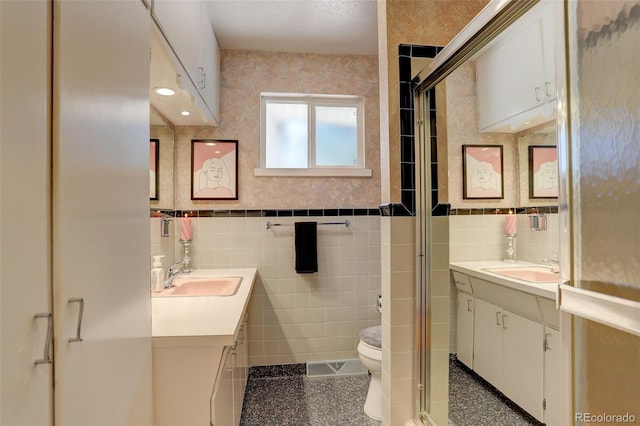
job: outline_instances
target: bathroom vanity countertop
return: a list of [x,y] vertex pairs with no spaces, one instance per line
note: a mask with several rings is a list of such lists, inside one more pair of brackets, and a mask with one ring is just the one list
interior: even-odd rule
[[556,300],[558,285],[557,283],[536,283],[508,277],[484,270],[490,268],[510,268],[540,266],[542,265],[532,263],[519,261],[515,262],[493,261],[472,261],[470,262],[454,262],[450,263],[450,269],[487,281],[493,282],[500,285],[537,296],[543,297],[547,299]]
[[195,269],[188,277],[223,277],[242,276],[242,281],[235,295],[229,296],[194,296],[172,297],[152,297],[152,335],[155,347],[164,343],[168,345],[175,345],[175,338],[180,338],[181,343],[187,346],[198,346],[204,344],[210,345],[229,346],[234,344],[234,340],[242,323],[257,274],[257,268],[244,268],[240,269]]

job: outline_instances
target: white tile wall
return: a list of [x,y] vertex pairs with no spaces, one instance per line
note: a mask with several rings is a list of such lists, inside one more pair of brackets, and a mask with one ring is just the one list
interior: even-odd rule
[[[192,264],[197,268],[257,267],[259,275],[248,308],[249,322],[248,326],[249,360],[251,365],[266,365],[357,358],[358,333],[363,328],[381,323],[380,315],[375,308],[377,295],[381,292],[380,265],[380,216],[352,216],[348,217],[301,217],[297,218],[231,217],[193,218],[193,242],[191,248]],[[280,226],[266,230],[266,221],[290,225],[296,221],[341,221],[348,218],[351,226],[330,225],[318,226],[318,252],[319,272],[312,274],[297,274],[294,269],[294,226]],[[176,258],[182,258],[182,246],[176,242]]]
[[415,217],[382,217],[382,234],[382,327],[383,359],[382,379],[383,395],[383,424],[388,425],[404,424],[404,420],[414,418],[414,397],[413,393],[415,376],[413,368],[413,360],[415,348],[415,263],[416,256],[415,245]]

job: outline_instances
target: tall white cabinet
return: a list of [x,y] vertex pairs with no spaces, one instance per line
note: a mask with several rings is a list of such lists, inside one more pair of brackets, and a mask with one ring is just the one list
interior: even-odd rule
[[[0,3],[1,37],[0,185],[1,281],[1,357],[0,424],[121,425],[151,425],[151,322],[148,282],[149,229],[148,214],[149,12],[140,0],[110,2],[44,1],[4,1]],[[49,340],[47,325],[54,325]],[[35,364],[40,358],[53,361]]]
[[49,425],[52,415],[52,365],[48,363],[34,364],[35,360],[43,358],[49,317],[33,318],[36,313],[51,314],[50,217],[50,122],[51,112],[49,95],[51,28],[50,7],[46,2],[24,1],[0,1],[0,425]]

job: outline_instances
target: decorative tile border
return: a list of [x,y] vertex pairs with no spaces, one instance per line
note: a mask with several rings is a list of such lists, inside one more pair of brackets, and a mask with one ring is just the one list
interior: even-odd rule
[[528,214],[541,213],[547,214],[558,213],[558,206],[540,206],[538,207],[524,207],[502,208],[471,208],[467,209],[463,208],[457,209],[451,209],[450,214],[452,216],[485,215],[497,215],[513,213],[518,214]]
[[151,217],[183,217],[186,215],[190,217],[283,217],[338,216],[381,216],[380,208],[350,208],[320,209],[265,209],[245,210],[243,209],[237,210],[165,210],[151,209]]

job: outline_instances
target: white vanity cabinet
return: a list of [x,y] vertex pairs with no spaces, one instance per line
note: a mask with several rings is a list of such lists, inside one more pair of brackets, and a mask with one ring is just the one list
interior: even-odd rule
[[194,277],[242,277],[236,294],[228,296],[152,297],[153,369],[153,401],[155,426],[196,425],[235,426],[239,425],[247,378],[248,355],[246,338],[247,308],[257,272],[255,268],[240,269],[205,269],[192,272]]
[[467,366],[473,369],[473,350],[474,328],[474,297],[463,292],[458,292],[457,309],[457,325],[456,329],[457,359]]
[[245,392],[248,378],[248,347],[246,338],[247,332],[246,333],[248,321],[245,319],[241,327],[236,345],[233,369],[233,384],[234,382],[233,390],[234,424],[238,425],[240,421]]
[[545,327],[544,350],[544,393],[545,423],[548,425],[558,425],[562,424],[561,408],[562,388],[559,384],[562,373],[562,353],[560,343],[560,332],[550,327]]
[[474,370],[481,376],[497,388],[502,390],[502,378],[503,374],[502,370],[503,358],[503,332],[501,324],[502,309],[496,306],[479,299],[478,298],[475,302],[474,331]]
[[[224,353],[221,363],[211,400],[211,424],[215,426],[231,426],[239,423],[239,418],[236,414],[235,405],[234,384],[234,359],[236,354],[232,348],[228,348]],[[233,421],[238,418],[238,422]]]
[[548,2],[541,2],[507,30],[484,52],[476,59],[476,84],[478,108],[478,127],[481,132],[491,131],[512,133],[552,120],[555,110],[555,73],[553,23],[553,5]]
[[219,122],[220,52],[218,44],[204,2],[189,0],[155,0],[153,4],[152,17],[180,62],[179,67],[185,69],[187,81],[182,80],[181,84],[185,90],[194,89],[192,95],[196,104],[202,111],[210,113],[215,124]]
[[482,300],[476,299],[474,338],[474,370],[517,404],[539,420],[543,419],[543,403],[543,353],[542,349],[543,333],[543,325],[525,318]]
[[559,336],[557,329],[559,315],[552,298],[555,294],[553,287],[548,285],[531,285],[496,277],[484,271],[485,268],[505,267],[503,262],[461,262],[452,264],[451,276],[456,286],[458,302],[456,331],[458,359],[494,386],[510,399],[540,421],[550,425],[559,424],[561,367]]
[[238,337],[233,347],[228,347],[223,356],[211,400],[211,421],[214,426],[236,426],[240,424],[242,409],[248,376],[248,352],[247,343],[245,338],[246,320],[241,327]]

